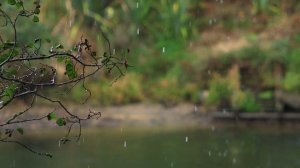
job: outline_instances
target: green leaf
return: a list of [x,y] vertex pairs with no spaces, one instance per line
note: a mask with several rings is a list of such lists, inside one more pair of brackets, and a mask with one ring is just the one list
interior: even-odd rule
[[12,58],[13,57],[19,54],[20,53],[16,50],[12,50],[12,52],[11,50],[9,54]]
[[63,45],[59,44],[54,48],[59,49],[63,49],[65,47]]
[[28,43],[26,47],[29,48],[34,48],[34,43],[29,43],[29,45]]
[[36,8],[34,11],[35,14],[40,14],[40,9]]
[[16,3],[16,7],[19,8],[21,8],[23,6],[23,2],[21,1],[20,1]]
[[37,22],[35,23],[39,22],[39,17],[35,15],[33,18],[33,22]]
[[2,63],[9,58],[9,54],[7,52],[6,54],[0,55],[0,65]]
[[17,130],[22,136],[24,133],[24,132],[23,128],[17,128]]
[[8,4],[13,5],[17,4],[16,3],[16,1],[14,0],[7,0],[8,2]]
[[12,98],[17,88],[15,84],[13,84],[8,87],[4,89],[3,95],[8,97],[11,98]]
[[55,114],[55,113],[52,112],[48,114],[47,117],[48,120],[55,120],[57,118]]
[[58,126],[62,126],[66,125],[66,122],[64,118],[60,118],[56,120],[56,123]]
[[72,61],[73,60],[67,59],[65,63],[66,68],[66,72],[67,76],[71,79],[73,79],[77,77],[77,73],[75,69],[75,67]]

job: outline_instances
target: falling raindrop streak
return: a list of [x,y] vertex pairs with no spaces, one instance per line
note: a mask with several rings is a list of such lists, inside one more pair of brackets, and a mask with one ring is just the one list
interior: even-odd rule
[[166,51],[165,47],[163,47],[162,50],[163,53],[167,52]]
[[185,142],[187,143],[189,140],[188,136],[185,137]]
[[61,146],[61,141],[59,139],[58,144],[59,149]]
[[208,156],[211,157],[211,151],[208,151]]
[[140,28],[137,28],[137,32],[136,32],[138,36],[140,33]]
[[237,160],[236,162],[236,158],[233,158],[232,162],[234,163],[232,164],[236,164]]
[[223,156],[224,157],[228,156],[227,155],[227,151],[224,151]]
[[194,112],[197,112],[198,110],[198,106],[195,105],[194,108]]
[[127,146],[127,142],[125,140],[124,142],[124,148],[128,147]]
[[213,131],[215,131],[215,126],[212,126],[211,129]]
[[136,8],[139,8],[139,2],[136,3]]
[[17,161],[13,160],[13,164],[12,167],[16,167],[16,162]]

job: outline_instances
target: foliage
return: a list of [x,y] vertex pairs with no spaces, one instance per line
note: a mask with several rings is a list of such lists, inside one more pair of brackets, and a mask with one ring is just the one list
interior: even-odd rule
[[246,91],[238,91],[234,93],[233,94],[231,100],[233,102],[231,102],[234,109],[239,111],[246,112],[260,112],[261,108],[262,108],[260,104],[257,103],[255,98],[252,92]]
[[209,105],[219,105],[223,102],[226,101],[224,102],[228,101],[231,95],[231,90],[229,82],[227,79],[222,77],[218,75],[214,75],[212,79],[209,84],[209,94],[207,98],[206,99],[205,103]]

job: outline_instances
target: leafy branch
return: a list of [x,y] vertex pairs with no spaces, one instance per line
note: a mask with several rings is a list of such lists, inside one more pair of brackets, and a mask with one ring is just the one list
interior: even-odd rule
[[[31,102],[25,110],[15,113],[3,123],[0,123],[0,142],[13,143],[20,145],[32,153],[43,156],[52,157],[52,155],[47,153],[41,153],[34,150],[21,142],[14,140],[15,131],[22,135],[24,133],[23,128],[16,128],[17,124],[31,122],[37,122],[43,120],[55,121],[58,126],[67,128],[67,135],[60,140],[64,143],[70,141],[69,135],[75,125],[80,126],[75,140],[80,141],[82,122],[88,120],[95,118],[97,119],[101,116],[101,112],[93,112],[91,109],[86,116],[82,117],[74,113],[67,108],[62,101],[47,96],[42,92],[48,87],[58,88],[62,87],[71,89],[81,83],[90,96],[91,92],[85,86],[86,79],[100,72],[105,72],[110,73],[113,71],[117,71],[119,75],[115,78],[117,79],[123,76],[128,66],[129,66],[126,57],[119,57],[113,54],[111,50],[111,46],[109,41],[103,33],[102,34],[109,47],[108,51],[99,56],[94,50],[88,39],[81,37],[79,41],[73,48],[66,50],[62,44],[55,44],[46,52],[42,49],[44,44],[51,44],[51,40],[38,38],[29,43],[25,43],[18,40],[18,30],[17,23],[20,17],[27,18],[29,22],[39,23],[40,4],[40,0],[35,0],[32,9],[26,9],[23,0],[7,0],[6,4],[11,8],[15,9],[15,13],[7,12],[4,7],[4,4],[0,3],[0,19],[5,20],[1,25],[0,30],[8,29],[13,34],[5,38],[0,32],[0,112],[9,106],[16,99],[31,96]],[[59,106],[63,109],[63,117],[57,117],[54,111],[40,117],[19,119],[31,110],[35,103],[36,97]],[[64,66],[65,71],[63,79],[60,75],[55,67],[51,62],[56,62]]]

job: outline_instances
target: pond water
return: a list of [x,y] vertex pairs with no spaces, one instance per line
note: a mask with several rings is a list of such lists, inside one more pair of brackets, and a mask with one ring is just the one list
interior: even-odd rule
[[208,168],[234,167],[245,168],[269,168],[300,167],[300,136],[299,131],[290,131],[286,129],[277,128],[273,129],[241,128],[223,128],[213,127],[205,129],[190,128],[186,129],[154,128],[108,128],[90,129],[84,130],[84,134],[80,143],[72,143],[65,145],[59,146],[57,139],[60,133],[47,132],[39,136],[32,136],[23,140],[41,150],[48,151],[55,155],[52,159],[36,156],[19,147],[12,144],[0,144],[0,161],[1,167],[42,168],[116,168],[120,167],[129,168],[165,168],[169,167]]

